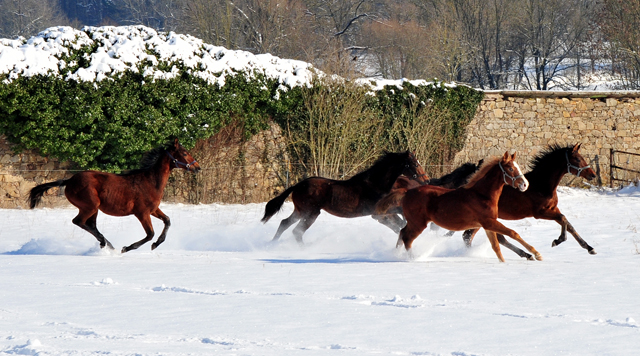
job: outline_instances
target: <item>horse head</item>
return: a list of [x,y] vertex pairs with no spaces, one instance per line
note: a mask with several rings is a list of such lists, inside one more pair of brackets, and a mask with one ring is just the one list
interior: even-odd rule
[[589,180],[596,178],[596,174],[590,166],[579,152],[581,144],[576,144],[572,149],[568,149],[565,151],[565,155],[567,163],[567,172],[586,179]]
[[166,150],[166,152],[170,159],[173,166],[170,168],[181,168],[196,173],[201,170],[199,164],[183,146],[179,142],[176,137],[173,144],[169,146]]
[[415,155],[415,152],[407,151],[407,159],[402,174],[423,185],[427,184],[430,179],[417,159]]
[[518,189],[523,192],[527,190],[529,186],[529,182],[521,171],[519,166],[515,160],[516,156],[515,151],[511,156],[507,151],[503,156],[498,163],[499,166],[502,171],[505,184],[509,185],[514,188]]

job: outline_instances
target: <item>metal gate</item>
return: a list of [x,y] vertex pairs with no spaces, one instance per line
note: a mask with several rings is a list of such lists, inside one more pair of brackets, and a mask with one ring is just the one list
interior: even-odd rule
[[640,176],[640,171],[633,168],[640,167],[640,154],[629,152],[610,149],[610,185],[613,189],[616,181],[628,183],[639,180]]

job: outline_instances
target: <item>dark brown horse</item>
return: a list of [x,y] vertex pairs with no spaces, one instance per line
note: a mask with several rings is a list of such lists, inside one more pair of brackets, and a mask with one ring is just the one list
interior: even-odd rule
[[135,215],[141,223],[147,235],[145,238],[131,245],[122,248],[122,253],[135,249],[152,239],[154,234],[150,216],[154,216],[164,222],[164,229],[156,242],[152,244],[152,250],[159,246],[165,239],[171,220],[158,208],[172,168],[180,168],[190,171],[196,172],[200,170],[200,166],[176,139],[173,143],[153,150],[145,154],[143,158],[141,168],[121,174],[116,174],[94,171],[86,171],[78,173],[69,178],[39,185],[31,189],[29,200],[31,209],[35,208],[46,191],[53,187],[66,187],[64,193],[69,202],[78,208],[80,213],[71,221],[83,229],[94,235],[99,242],[101,248],[107,247],[113,249],[112,244],[97,230],[96,221],[99,210],[109,215],[118,216]]
[[[476,174],[472,176],[468,183],[457,189],[450,189],[427,185],[406,191],[391,194],[381,200],[377,207],[377,211],[385,213],[389,204],[393,205],[400,198],[402,208],[407,224],[400,232],[397,247],[404,245],[408,251],[411,247],[412,243],[431,221],[444,228],[456,231],[482,227],[486,230],[510,236],[534,254],[538,260],[542,259],[541,255],[531,246],[524,241],[516,232],[506,227],[498,221],[498,200],[505,184],[509,185],[522,191],[528,190],[528,182],[522,174],[515,160],[516,154],[510,155],[506,152],[501,158],[495,158],[485,162]],[[500,261],[504,261],[496,236],[488,235],[493,249]]]
[[[373,214],[375,210],[375,205],[379,200],[390,192],[398,177],[403,174],[423,184],[428,180],[426,174],[412,152],[408,151],[397,153],[386,153],[380,158],[368,169],[355,175],[348,180],[336,180],[319,177],[308,178],[287,189],[282,193],[268,202],[265,208],[265,213],[261,221],[266,222],[281,209],[287,197],[291,194],[294,205],[294,212],[287,218],[282,220],[273,240],[278,240],[283,232],[287,230],[291,225],[301,220],[295,228],[293,233],[297,241],[301,243],[303,234],[315,221],[322,209],[335,216],[348,218],[365,216]],[[397,232],[401,227],[402,219],[396,216],[389,215],[378,220]]]
[[[591,254],[596,254],[595,250],[582,239],[557,206],[558,200],[556,189],[564,175],[568,173],[590,180],[597,176],[579,152],[580,144],[571,146],[561,147],[557,145],[550,146],[538,154],[531,162],[532,170],[524,175],[530,184],[529,189],[524,192],[507,187],[502,191],[498,204],[499,218],[507,220],[517,220],[530,217],[547,220],[552,220],[561,225],[561,235],[552,242],[553,247],[567,240],[566,231],[570,232],[581,246]],[[502,235],[498,235],[498,240],[506,247],[512,250],[522,257],[531,259],[530,255],[509,243]],[[470,246],[477,229],[464,231],[463,238],[466,244]]]

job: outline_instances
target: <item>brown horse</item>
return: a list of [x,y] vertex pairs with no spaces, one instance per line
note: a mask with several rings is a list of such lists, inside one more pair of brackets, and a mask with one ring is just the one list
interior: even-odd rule
[[[394,204],[400,197],[402,209],[408,224],[400,231],[397,247],[404,245],[408,251],[411,247],[412,243],[431,221],[444,228],[456,231],[482,227],[486,230],[495,232],[509,236],[520,243],[535,255],[538,260],[542,259],[541,255],[531,246],[524,241],[516,232],[506,227],[497,220],[498,214],[498,199],[506,183],[522,191],[528,190],[528,182],[522,174],[515,160],[516,154],[510,155],[506,152],[501,158],[493,158],[484,163],[477,173],[472,176],[468,183],[457,189],[450,189],[427,185],[406,191],[388,195],[378,203],[377,211],[384,212],[389,204]],[[493,249],[500,261],[504,261],[496,236],[488,234]]]
[[[580,144],[571,146],[561,147],[557,145],[550,146],[538,154],[531,163],[532,170],[524,175],[530,184],[529,189],[524,192],[507,187],[503,190],[498,203],[499,218],[507,220],[517,220],[530,217],[537,219],[552,220],[561,225],[561,235],[552,242],[553,247],[567,240],[566,231],[570,232],[581,246],[591,254],[596,254],[595,250],[582,239],[557,206],[558,200],[556,189],[564,175],[568,173],[590,180],[594,179],[596,175],[579,152]],[[522,257],[531,259],[530,255],[507,242],[502,235],[498,235],[498,240],[506,247],[512,250]],[[477,229],[464,231],[463,238],[469,248]]]
[[[294,205],[294,212],[287,218],[282,220],[273,240],[278,240],[283,232],[287,230],[291,225],[301,220],[293,231],[296,240],[301,244],[303,234],[315,221],[322,209],[335,216],[348,218],[365,216],[373,214],[375,210],[375,205],[379,200],[390,192],[398,177],[403,174],[420,183],[426,183],[428,179],[425,172],[411,151],[395,153],[386,153],[380,158],[368,169],[355,175],[347,180],[336,180],[319,177],[308,178],[287,189],[282,193],[268,202],[265,208],[265,213],[261,221],[266,222],[281,209],[287,197],[291,194]],[[397,216],[390,215],[378,220],[395,231],[399,231],[402,226],[402,219]]]
[[35,186],[30,192],[29,200],[31,209],[35,208],[46,191],[53,187],[66,187],[64,193],[69,202],[78,208],[79,212],[72,222],[95,236],[100,243],[101,248],[107,247],[113,249],[112,244],[97,230],[96,221],[99,210],[109,215],[118,216],[135,215],[141,223],[147,234],[145,238],[131,245],[122,248],[122,253],[135,249],[152,239],[154,234],[150,216],[154,216],[164,222],[164,229],[156,242],[152,244],[152,250],[159,246],[165,239],[171,220],[158,208],[172,168],[180,168],[190,171],[196,172],[201,169],[197,161],[175,139],[173,143],[153,150],[145,154],[143,158],[141,168],[121,174],[116,174],[93,171],[85,171],[75,174],[70,178]]
[[[453,171],[439,178],[430,178],[427,184],[446,188],[455,189],[465,184],[471,175],[476,172],[483,162],[482,158],[477,164],[469,162],[465,163],[458,167]],[[398,234],[400,229],[407,224],[403,217],[398,217],[396,214],[402,215],[402,209],[400,205],[400,198],[392,205],[388,205],[386,214],[382,215],[372,215],[373,218],[384,224],[383,219],[392,219],[398,228],[392,230]],[[425,184],[419,183],[404,176],[400,176],[394,184],[390,194],[402,192],[403,193],[410,189],[416,188]],[[455,231],[448,231],[445,236],[452,236]],[[399,194],[396,194],[395,197],[403,197]],[[438,229],[433,224],[432,229]]]

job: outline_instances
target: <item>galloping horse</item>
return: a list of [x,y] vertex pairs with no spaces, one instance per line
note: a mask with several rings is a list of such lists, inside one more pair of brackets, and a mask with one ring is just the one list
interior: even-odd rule
[[[287,218],[282,220],[273,240],[278,240],[283,232],[293,224],[301,220],[292,232],[299,243],[303,242],[302,237],[304,233],[315,221],[322,210],[339,217],[349,218],[370,215],[375,211],[375,205],[379,200],[390,192],[398,177],[402,174],[422,184],[427,182],[427,175],[411,151],[396,153],[386,153],[380,158],[368,169],[355,175],[347,180],[336,180],[319,177],[308,178],[287,189],[282,193],[268,202],[265,208],[265,213],[261,221],[266,222],[280,210],[290,193],[294,204],[294,212]],[[397,215],[390,215],[378,220],[395,231],[400,231],[402,220]]]
[[[427,184],[451,189],[455,189],[465,184],[471,175],[476,172],[483,162],[482,158],[477,164],[469,162],[458,167],[453,171],[439,178],[430,178]],[[393,219],[398,228],[392,230],[396,233],[399,233],[400,229],[406,225],[406,221],[402,218],[397,217],[396,213],[402,215],[402,210],[399,199],[392,204],[389,204],[384,215],[373,215],[372,217],[382,223],[382,219]],[[401,192],[403,193],[410,189],[414,189],[424,184],[411,180],[404,176],[400,176],[394,184],[390,194]],[[448,231],[446,236],[452,236],[455,231]],[[396,193],[395,197],[402,197]],[[433,224],[432,228],[436,228]]]
[[[572,146],[561,147],[557,145],[550,146],[538,154],[531,163],[532,170],[524,175],[530,184],[529,189],[524,192],[507,187],[503,190],[498,203],[498,218],[508,220],[517,220],[530,217],[538,219],[553,220],[562,226],[560,237],[552,242],[553,247],[567,240],[566,231],[570,232],[581,246],[591,254],[596,254],[595,250],[582,239],[557,206],[558,200],[556,189],[564,175],[568,173],[590,180],[597,176],[579,153],[580,143]],[[507,242],[502,235],[498,235],[498,240],[506,247],[512,250],[522,257],[531,259],[530,255]],[[464,231],[463,238],[469,248],[477,229]]]
[[147,235],[145,238],[131,245],[122,248],[122,253],[135,249],[152,239],[154,234],[150,216],[163,220],[164,229],[156,242],[152,244],[151,249],[157,248],[165,239],[171,220],[158,208],[172,168],[180,168],[190,171],[196,172],[201,169],[197,161],[175,139],[173,143],[157,148],[146,153],[143,158],[141,168],[121,174],[116,174],[93,171],[84,171],[76,174],[69,178],[39,185],[31,189],[29,199],[31,209],[35,208],[46,191],[53,187],[66,186],[64,193],[69,202],[79,209],[79,214],[71,221],[76,225],[94,235],[99,242],[101,248],[107,247],[113,249],[112,244],[97,230],[96,221],[99,210],[109,215],[118,216],[135,215],[141,223]]
[[[523,245],[541,261],[542,256],[531,246],[524,241],[516,232],[506,227],[498,221],[498,200],[505,184],[526,192],[529,184],[515,161],[516,154],[510,155],[506,152],[501,158],[493,158],[484,163],[477,173],[473,175],[467,184],[457,189],[450,189],[427,185],[406,191],[389,195],[380,201],[377,208],[377,212],[384,212],[389,205],[400,199],[402,208],[407,224],[400,232],[397,247],[403,244],[408,251],[411,247],[412,243],[431,221],[444,228],[456,231],[482,227],[486,230],[495,232],[509,236]],[[496,236],[488,234],[492,247],[500,261],[504,261]]]

